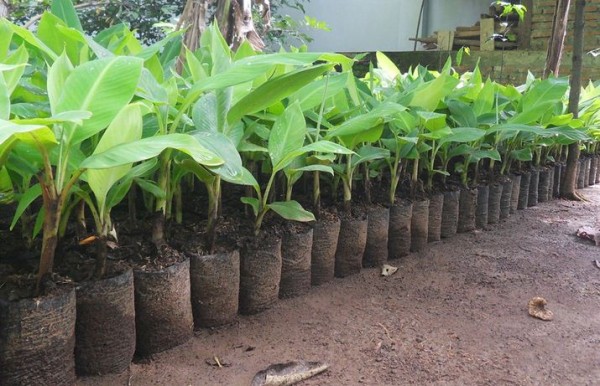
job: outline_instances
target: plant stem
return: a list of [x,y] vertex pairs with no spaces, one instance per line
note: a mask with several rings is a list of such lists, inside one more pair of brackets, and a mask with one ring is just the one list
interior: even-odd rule
[[208,219],[206,229],[206,244],[212,254],[214,251],[216,240],[216,227],[218,222],[220,201],[219,199],[220,195],[221,185],[219,176],[215,176],[215,178],[211,184],[207,184],[208,199]]
[[[393,165],[391,167],[391,182],[389,194],[389,201],[390,205],[394,205],[396,198],[396,194],[398,183],[399,183],[402,166],[398,157],[399,156],[395,156]],[[400,154],[398,148],[396,154]]]
[[369,169],[368,162],[364,162],[364,187],[365,199],[368,204],[372,204],[371,191],[371,183],[369,173]]
[[317,220],[320,218],[321,206],[321,201],[320,178],[320,173],[319,171],[315,171],[314,173],[313,171],[313,208],[314,214]]
[[411,178],[411,188],[413,195],[416,193],[416,189],[418,180],[419,162],[419,158],[416,158],[413,162],[413,166]]
[[165,198],[156,198],[155,209],[156,215],[153,226],[152,236],[152,240],[156,247],[158,248],[166,243],[164,235],[164,225],[167,212],[167,201],[170,197],[169,190],[169,180],[170,160],[171,150],[167,150],[162,153],[159,159],[158,186],[165,194]]
[[275,179],[276,173],[272,173],[270,177],[262,197],[263,198],[259,198],[260,205],[257,218],[256,218],[254,230],[255,235],[258,235],[260,231],[264,217],[269,210],[268,206],[269,194]]
[[60,200],[55,191],[53,185],[42,185],[43,201],[45,212],[43,227],[43,233],[42,246],[35,293],[37,297],[40,293],[40,285],[43,278],[52,271],[54,263],[55,252],[58,240],[58,232],[60,220]]
[[345,213],[351,213],[352,188],[353,171],[351,163],[352,162],[351,155],[347,156],[346,170],[345,177],[342,179],[344,191],[344,203],[343,201],[344,208]]

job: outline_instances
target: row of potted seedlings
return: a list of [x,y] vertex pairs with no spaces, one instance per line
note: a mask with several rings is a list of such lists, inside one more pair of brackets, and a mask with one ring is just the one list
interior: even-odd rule
[[[238,312],[249,315],[269,308],[281,297],[298,296],[336,276],[343,277],[425,248],[428,242],[496,223],[513,212],[558,196],[566,145],[581,140],[592,154],[600,104],[593,84],[584,90],[579,120],[565,113],[566,79],[531,79],[520,88],[483,80],[478,70],[459,76],[448,63],[440,73],[419,67],[402,74],[382,53],[365,78],[357,79],[351,71],[353,61],[341,55],[294,51],[260,56],[244,43],[233,53],[214,25],[203,32],[201,48],[194,53],[181,46],[180,32],[145,48],[125,26],[116,26],[90,39],[70,17],[45,13],[35,34],[0,20],[0,80],[7,86],[0,110],[0,186],[15,203],[11,236],[42,250],[36,278],[9,264],[0,303],[0,378],[10,383],[73,384],[75,374],[90,375],[124,371],[136,352],[143,357],[182,344],[193,336],[193,327],[213,327],[233,322]],[[597,160],[582,168],[585,182],[597,182]],[[195,211],[205,214],[200,228]],[[174,70],[177,60],[184,64],[180,73]]]

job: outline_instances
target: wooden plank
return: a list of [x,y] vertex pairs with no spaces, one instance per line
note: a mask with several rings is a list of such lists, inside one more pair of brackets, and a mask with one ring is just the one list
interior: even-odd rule
[[468,27],[464,26],[460,26],[456,27],[456,31],[478,31],[480,30],[480,26],[478,25],[474,25],[476,26],[470,26]]
[[474,46],[478,47],[480,46],[480,42],[479,40],[463,39],[454,39],[454,44],[460,46]]
[[437,41],[438,39],[434,37],[424,37],[422,38],[409,38],[410,41],[415,41],[423,43],[437,43]]
[[483,18],[480,22],[481,33],[480,36],[480,45],[481,51],[494,51],[495,46],[493,38],[494,30],[494,19],[488,18]]
[[451,51],[454,44],[454,38],[455,32],[453,31],[439,31],[437,37],[437,42],[438,50],[443,51]]
[[455,34],[455,38],[464,38],[475,37],[479,38],[480,34],[480,30],[479,29],[475,30],[461,31],[457,30]]

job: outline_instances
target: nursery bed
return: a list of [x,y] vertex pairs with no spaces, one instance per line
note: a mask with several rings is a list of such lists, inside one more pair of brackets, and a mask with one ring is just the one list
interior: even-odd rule
[[[575,238],[575,232],[580,226],[600,226],[600,188],[596,186],[580,191],[591,201],[582,203],[557,200],[519,211],[485,231],[464,233],[429,245],[425,250],[389,262],[401,268],[393,277],[381,278],[376,269],[364,269],[360,274],[313,287],[307,295],[277,302],[273,308],[258,315],[239,317],[236,324],[213,330],[198,330],[194,338],[183,345],[131,365],[130,370],[115,376],[79,378],[78,385],[248,385],[254,374],[273,363],[301,359],[326,361],[331,366],[328,372],[304,383],[308,385],[370,384],[385,385],[437,383],[478,384],[594,384],[600,377],[597,348],[600,341],[600,270],[591,263],[600,257],[600,249],[591,243]],[[543,322],[527,315],[527,301],[535,296],[543,296],[556,317],[553,322]],[[215,356],[227,367],[220,368],[207,365],[206,360]]]

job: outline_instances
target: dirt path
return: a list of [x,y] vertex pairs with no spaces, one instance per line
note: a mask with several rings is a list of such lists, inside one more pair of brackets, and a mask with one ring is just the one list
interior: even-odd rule
[[[133,364],[128,374],[81,379],[79,385],[178,385],[248,385],[255,373],[273,363],[302,359],[326,361],[332,366],[328,372],[303,383],[309,385],[489,384],[528,384],[585,385],[600,384],[600,270],[591,263],[600,257],[600,248],[574,237],[576,230],[583,225],[600,226],[600,186],[582,190],[590,202],[576,203],[558,200],[519,212],[490,230],[458,235],[451,239],[430,245],[429,250],[390,263],[401,266],[399,272],[390,278],[381,278],[375,269],[363,270],[361,274],[312,289],[309,295],[297,299],[281,301],[271,310],[252,317],[241,317],[236,325],[212,331],[199,331],[193,340],[182,346],[155,356],[149,362]],[[554,321],[544,322],[527,315],[527,301],[536,295],[546,298],[555,317]],[[215,356],[231,365],[224,368],[210,367],[204,360]]]

